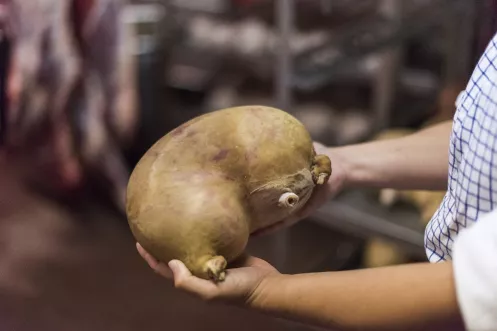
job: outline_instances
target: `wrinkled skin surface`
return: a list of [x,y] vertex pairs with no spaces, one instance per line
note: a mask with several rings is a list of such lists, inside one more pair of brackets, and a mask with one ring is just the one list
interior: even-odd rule
[[127,198],[127,209],[128,221],[133,234],[139,243],[158,260],[167,262],[172,259],[181,260],[193,274],[199,277],[220,281],[224,279],[226,264],[238,258],[244,251],[249,235],[273,227],[292,223],[295,213],[305,205],[315,186],[325,184],[331,173],[331,164],[329,158],[315,153],[310,136],[302,124],[287,113],[277,109],[260,106],[248,106],[225,109],[203,115],[187,122],[172,131],[155,143],[145,154],[135,168],[128,183]]

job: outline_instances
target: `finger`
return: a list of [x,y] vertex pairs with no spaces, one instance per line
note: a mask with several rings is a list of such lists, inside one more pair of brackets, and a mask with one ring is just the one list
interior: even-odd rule
[[151,255],[138,243],[136,243],[136,246],[139,253],[149,266],[151,268],[157,273],[166,278],[170,279],[174,278],[171,271],[169,267],[163,263],[157,260]]
[[152,267],[158,264],[158,261],[153,257],[138,243],[136,243],[136,247],[139,253],[146,262]]
[[301,210],[297,211],[295,214],[296,218],[302,219],[306,218],[311,215],[314,211],[319,205],[322,199],[321,195],[324,194],[320,191],[324,188],[318,186],[316,187],[315,187],[310,197]]
[[171,260],[168,265],[173,274],[174,281],[175,287],[181,289],[199,296],[204,299],[208,300],[213,299],[219,291],[217,285],[211,281],[203,279],[193,276],[186,266],[180,261],[176,260]]
[[326,146],[323,144],[317,141],[314,141],[313,144],[313,146],[316,152],[316,154],[322,154],[326,150]]

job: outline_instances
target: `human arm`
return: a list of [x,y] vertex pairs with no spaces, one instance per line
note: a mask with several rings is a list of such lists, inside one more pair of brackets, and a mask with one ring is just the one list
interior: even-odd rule
[[248,258],[242,265],[228,270],[227,279],[219,284],[194,277],[179,261],[171,261],[168,266],[156,261],[138,245],[138,250],[142,256],[156,272],[169,279],[173,280],[177,288],[209,301],[218,301],[234,303],[277,317],[281,317],[319,326],[329,327],[333,330],[437,330],[460,330],[462,325],[455,294],[451,263],[433,264],[424,263],[401,266],[362,270],[292,275],[283,275],[279,273],[265,261],[252,257]]
[[424,263],[382,268],[330,273],[307,274],[292,276],[272,276],[265,279],[254,293],[250,303],[258,310],[303,321],[311,322],[326,326],[340,325],[346,329],[376,330],[387,330],[391,328],[402,330],[413,328],[421,330],[447,330],[492,331],[497,329],[497,208],[478,218],[478,222],[469,228],[461,230],[453,245],[453,261],[436,264]]
[[[452,126],[452,121],[446,121],[421,130],[417,132],[401,138],[368,142],[346,146],[329,148],[324,152],[331,157],[332,164],[338,164],[340,176],[345,177],[340,182],[345,187],[363,187],[407,189],[445,190],[447,185],[449,145]],[[334,181],[330,180],[330,185],[335,185]]]
[[374,141],[338,147],[328,147],[315,141],[314,146],[317,153],[329,156],[332,164],[332,173],[327,184],[315,189],[311,198],[303,209],[296,214],[299,219],[303,219],[309,216],[325,202],[339,193],[345,188],[357,187],[368,188],[386,188],[410,190],[416,189],[423,190],[445,190],[448,182],[449,145],[452,128],[452,121],[446,121],[401,138]]
[[249,302],[250,307],[266,313],[299,321],[340,330],[462,330],[462,323],[456,298],[451,262],[434,265],[427,263],[409,265],[350,271],[309,274],[272,276],[264,280],[254,293]]

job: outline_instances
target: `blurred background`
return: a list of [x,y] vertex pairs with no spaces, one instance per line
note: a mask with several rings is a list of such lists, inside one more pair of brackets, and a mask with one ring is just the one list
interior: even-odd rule
[[[141,155],[159,138],[182,123],[205,112],[237,105],[260,104],[282,108],[302,120],[315,140],[333,146],[401,136],[453,116],[455,98],[465,86],[474,65],[497,28],[497,0],[146,0],[0,0],[0,329],[8,331],[79,330],[220,330],[312,330],[308,327],[233,308],[207,305],[177,292],[149,269],[137,254],[124,212],[124,198],[128,176]],[[281,272],[292,273],[367,268],[424,260],[423,229],[443,197],[444,192],[376,190],[348,190],[324,206],[309,219],[279,233],[250,241],[248,251],[273,263]]]

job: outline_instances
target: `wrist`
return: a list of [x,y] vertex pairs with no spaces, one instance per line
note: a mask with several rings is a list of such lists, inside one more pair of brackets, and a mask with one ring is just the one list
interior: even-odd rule
[[275,275],[269,275],[263,278],[251,294],[246,302],[248,307],[253,309],[265,311],[270,310],[270,303],[275,300],[274,296],[277,295],[275,289],[280,289],[284,284],[285,279],[288,277],[287,275],[277,274]]
[[352,166],[351,159],[349,149],[351,148],[347,146],[345,147],[328,147],[325,153],[330,158],[332,167],[332,174],[328,184],[332,193],[332,196],[344,189],[346,189],[353,185]]
[[[330,148],[329,152],[328,152],[332,161],[332,176],[334,170],[333,165],[336,165],[339,178],[335,178],[335,180],[331,182],[331,185],[337,185],[334,181],[339,181],[339,186],[341,190],[345,189],[361,187],[378,187],[381,176],[376,170],[377,168],[374,155],[370,154],[374,150],[370,148],[371,142]],[[333,160],[337,161],[334,164]]]

